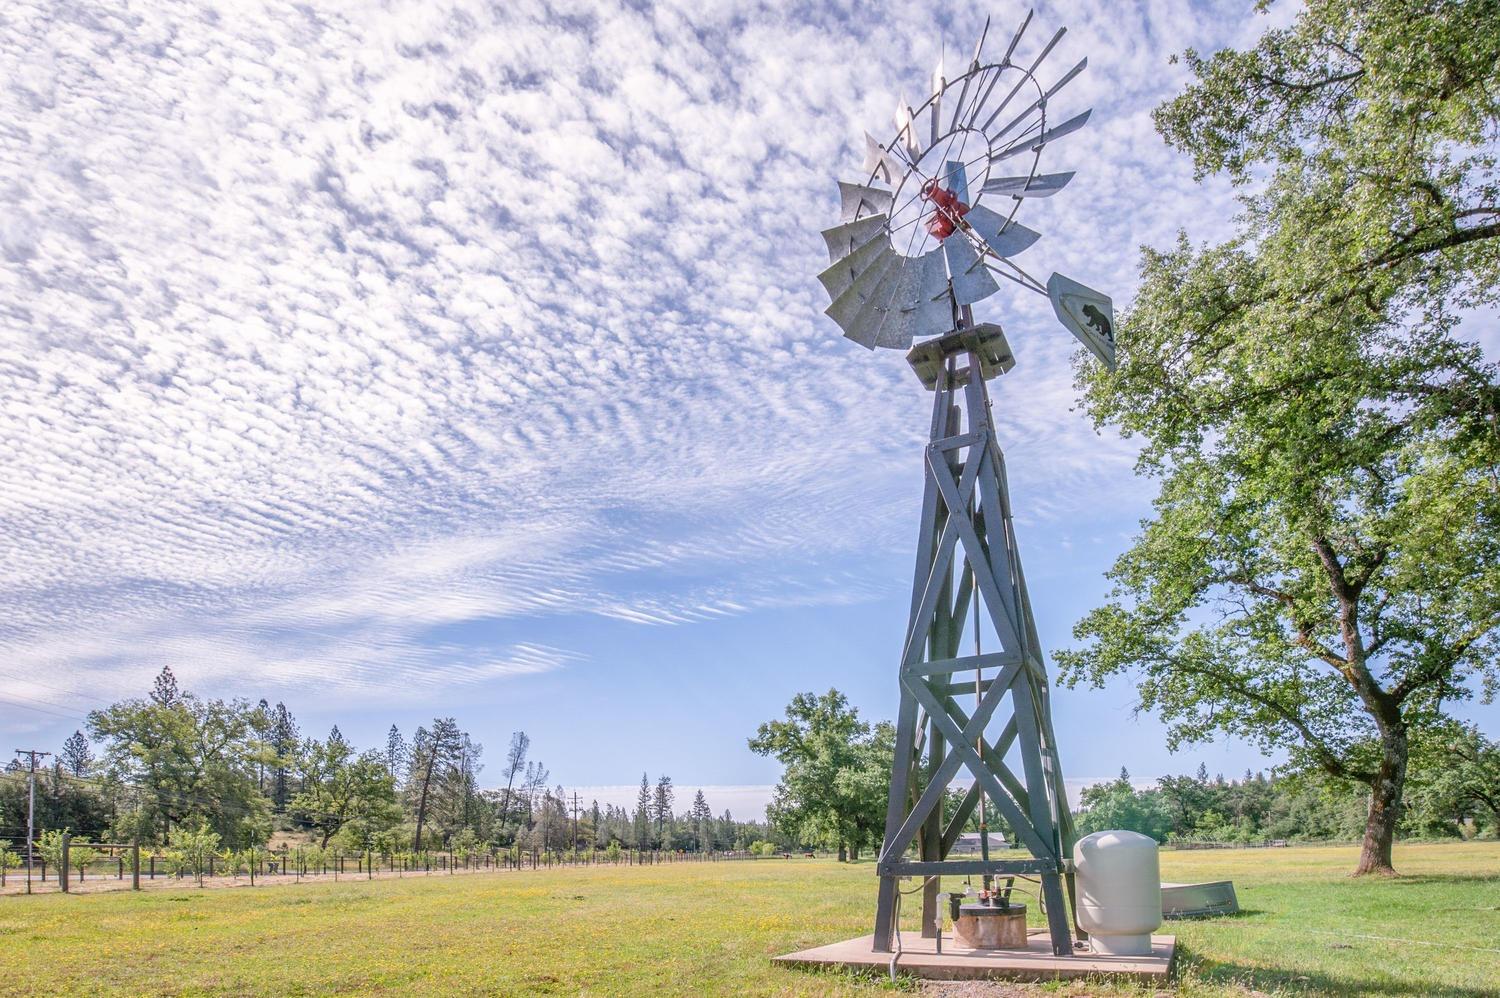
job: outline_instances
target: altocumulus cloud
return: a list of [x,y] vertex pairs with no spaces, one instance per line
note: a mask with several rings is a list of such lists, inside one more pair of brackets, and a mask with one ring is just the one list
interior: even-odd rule
[[[903,549],[924,400],[897,357],[863,355],[820,316],[821,228],[835,217],[832,179],[857,167],[860,132],[887,121],[897,92],[918,93],[940,50],[967,51],[981,19],[931,6],[495,3],[9,2],[0,18],[0,510],[1,690],[46,697],[26,676],[133,691],[165,661],[196,682],[319,682],[365,696],[556,669],[577,657],[570,649],[525,642],[477,653],[434,637],[456,622],[574,612],[663,625],[791,602],[864,600],[888,587],[855,554]],[[1067,195],[1025,217],[1048,235],[1030,260],[1128,297],[1135,244],[1165,241],[1183,218],[1227,215],[1225,191],[1199,188],[1152,134],[1148,110],[1180,81],[1166,53],[1221,42],[1203,5],[1162,0],[1126,10],[1096,1],[1042,8],[1022,55],[1063,23],[1073,30],[1049,66],[1090,54],[1091,69],[1066,91],[1070,107],[1095,106],[1097,124],[1058,158],[1081,174]],[[984,307],[1004,320],[1024,358],[998,406],[1020,484],[1050,498],[1030,515],[1062,517],[1097,490],[1128,488],[1129,447],[1094,435],[1072,412],[1068,343],[1041,302],[1001,295]]]

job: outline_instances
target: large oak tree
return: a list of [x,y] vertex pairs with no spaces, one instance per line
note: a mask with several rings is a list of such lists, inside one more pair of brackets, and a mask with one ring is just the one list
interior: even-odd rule
[[1500,605],[1500,404],[1495,367],[1455,331],[1461,311],[1494,305],[1500,268],[1500,188],[1493,149],[1500,117],[1500,7],[1492,2],[1311,1],[1288,28],[1267,31],[1252,49],[1186,56],[1196,81],[1157,111],[1157,126],[1168,142],[1192,156],[1200,174],[1224,173],[1245,190],[1238,234],[1226,244],[1144,252],[1141,293],[1122,324],[1120,369],[1112,373],[1080,365],[1080,382],[1092,418],[1142,439],[1141,468],[1162,482],[1153,516],[1111,572],[1115,592],[1074,631],[1085,647],[1058,656],[1068,681],[1100,681],[1125,671],[1138,677],[1141,707],[1161,713],[1175,742],[1229,733],[1290,750],[1292,763],[1368,786],[1371,799],[1358,873],[1389,872],[1411,741],[1440,722],[1447,704],[1494,684]]

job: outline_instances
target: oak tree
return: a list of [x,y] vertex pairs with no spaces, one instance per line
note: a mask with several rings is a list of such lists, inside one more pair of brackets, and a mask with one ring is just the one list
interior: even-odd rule
[[1494,304],[1500,268],[1500,189],[1492,140],[1500,117],[1500,7],[1472,0],[1374,0],[1359,4],[1310,0],[1287,28],[1267,31],[1250,49],[1186,56],[1196,80],[1156,113],[1157,126],[1168,142],[1191,155],[1200,174],[1223,173],[1244,190],[1238,233],[1225,244],[1144,251],[1140,295],[1121,326],[1121,367],[1113,373],[1080,363],[1079,380],[1091,417],[1141,439],[1140,469],[1161,481],[1153,515],[1112,571],[1113,595],[1074,630],[1085,646],[1058,656],[1067,682],[1096,681],[1127,671],[1139,678],[1139,706],[1161,714],[1175,743],[1229,733],[1290,752],[1291,764],[1369,787],[1370,802],[1357,873],[1391,872],[1391,847],[1401,810],[1412,734],[1438,723],[1453,700],[1493,689],[1500,610],[1500,399],[1495,366],[1457,332],[1460,311]]

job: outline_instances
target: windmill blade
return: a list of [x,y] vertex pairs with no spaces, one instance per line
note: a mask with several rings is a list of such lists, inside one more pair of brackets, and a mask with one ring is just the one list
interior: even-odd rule
[[1033,61],[1027,75],[1022,77],[981,126],[981,131],[988,133],[990,126],[1015,96],[1022,86],[1031,79],[1040,65],[1066,33],[1067,28],[1060,28]]
[[882,232],[888,218],[884,213],[866,216],[822,231],[829,254],[830,263],[835,263],[872,239]]
[[905,348],[919,331],[938,326],[944,331],[951,326],[951,307],[949,303],[947,275],[944,256],[938,248],[920,256],[900,258],[880,275],[880,287],[872,291],[845,326],[848,337],[867,346]]
[[1009,257],[1019,254],[1036,242],[1041,234],[986,208],[977,204],[963,216],[963,222],[998,256]]
[[885,313],[884,321],[878,330],[875,343],[876,347],[896,349],[908,349],[917,335],[915,317],[915,313],[911,311],[893,309]]
[[958,127],[959,119],[965,109],[965,101],[970,87],[976,79],[975,71],[980,69],[980,58],[990,25],[990,18],[987,16],[974,50],[970,61],[965,68],[962,78],[963,82],[957,100],[953,105],[951,118],[948,127],[950,131]]
[[950,284],[954,298],[959,305],[971,304],[981,300],[998,291],[999,287],[984,265],[976,249],[965,239],[951,237],[943,241],[943,249],[947,264]]
[[[1034,15],[1034,10],[1030,10],[1017,29],[1006,50],[993,71],[987,84],[972,105],[972,113],[975,117],[987,103],[992,92],[1004,73],[1004,68],[1011,66],[1010,60]],[[957,108],[955,112],[955,125],[962,108]],[[979,53],[976,49],[976,62]]]
[[1011,131],[1025,120],[1035,110],[1046,105],[1049,100],[1069,82],[1081,73],[1087,66],[1088,59],[1085,57],[1051,87],[1035,100],[1023,111],[1002,128],[990,135],[991,140],[997,140]]
[[906,261],[906,267],[901,274],[901,283],[894,300],[895,308],[911,309],[948,295],[948,270],[941,250],[935,247],[919,257],[909,257]]
[[894,118],[898,139],[904,147],[911,162],[915,163],[920,156],[913,111],[903,95],[898,102]]
[[894,196],[890,191],[855,183],[838,181],[841,199],[841,221],[849,222],[865,215],[888,214],[893,204]]
[[899,311],[893,303],[899,282],[898,272],[907,261],[900,261],[895,263],[855,314],[846,329],[846,335],[857,342],[872,343],[877,347],[889,342],[900,326]]
[[[902,310],[901,315],[904,324],[903,331],[908,332],[911,337],[924,337],[946,333],[954,328],[953,308],[951,299],[944,293],[941,297],[920,302],[915,307]],[[941,266],[941,253],[936,255]],[[909,338],[903,348],[910,345]]]
[[1029,197],[1039,198],[1052,196],[1062,190],[1075,176],[1074,172],[1067,173],[993,178],[985,182],[981,188],[984,193],[1007,195],[1018,198]]
[[939,60],[934,70],[932,81],[932,88],[933,96],[929,104],[928,111],[930,119],[929,135],[929,147],[937,144],[940,135],[941,123],[941,107],[942,95],[946,85],[943,60],[941,54]]
[[990,156],[990,164],[995,164],[1022,152],[1038,150],[1044,145],[1054,140],[1068,135],[1082,127],[1088,120],[1091,114],[1091,108],[1037,136],[1021,138],[1002,150]]
[[[899,256],[893,252],[887,252],[851,282],[832,302],[824,311],[852,337],[856,329],[854,321],[863,307],[884,288],[890,290],[890,284],[884,279],[891,267],[899,265]],[[873,329],[869,345],[873,345]]]
[[904,173],[904,169],[898,160],[875,138],[868,132],[864,132],[866,152],[863,168],[866,174],[894,187],[897,181]]
[[943,298],[923,303],[912,311],[914,318],[913,335],[923,337],[947,333],[955,327],[952,301],[945,295]]
[[818,275],[818,279],[826,289],[831,299],[837,299],[855,282],[888,256],[896,256],[889,239],[883,232],[868,240],[846,256],[841,257]]
[[1047,282],[1047,293],[1059,321],[1112,371],[1116,368],[1114,322],[1112,303],[1110,297],[1054,272]]
[[897,290],[893,300],[894,307],[903,310],[914,310],[927,302],[946,297],[948,281],[944,255],[940,248],[935,248],[919,256],[906,259],[905,266],[897,277]]
[[1004,55],[1000,61],[1002,65],[1008,63],[1011,57],[1014,53],[1025,31],[1029,25],[1034,15],[1034,9],[1028,11],[1025,17],[1017,29]]
[[980,63],[980,56],[987,37],[991,22],[991,18],[987,16],[976,44],[970,61],[969,68],[971,70],[978,67]]

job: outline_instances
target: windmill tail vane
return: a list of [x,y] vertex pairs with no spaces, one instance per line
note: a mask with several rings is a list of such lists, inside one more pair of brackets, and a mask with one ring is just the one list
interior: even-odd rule
[[1042,238],[1016,218],[1029,201],[1056,196],[1074,179],[1074,171],[1042,173],[1041,160],[1050,147],[1085,127],[1092,113],[1087,109],[1065,118],[1053,112],[1054,99],[1088,66],[1086,57],[1049,83],[1043,64],[1067,32],[1059,28],[1029,60],[1017,56],[1033,15],[1028,12],[998,59],[985,56],[988,20],[965,70],[950,79],[941,61],[933,75],[931,94],[915,108],[901,97],[894,113],[895,136],[885,142],[865,132],[865,157],[860,178],[840,183],[840,223],[823,231],[830,265],[818,276],[831,300],[825,311],[852,341],[868,348],[909,349],[915,341],[974,324],[969,307],[999,291],[998,277],[1049,299],[1058,321],[1107,366],[1114,368],[1114,309],[1110,297],[1057,273],[1041,282],[1014,260]]

